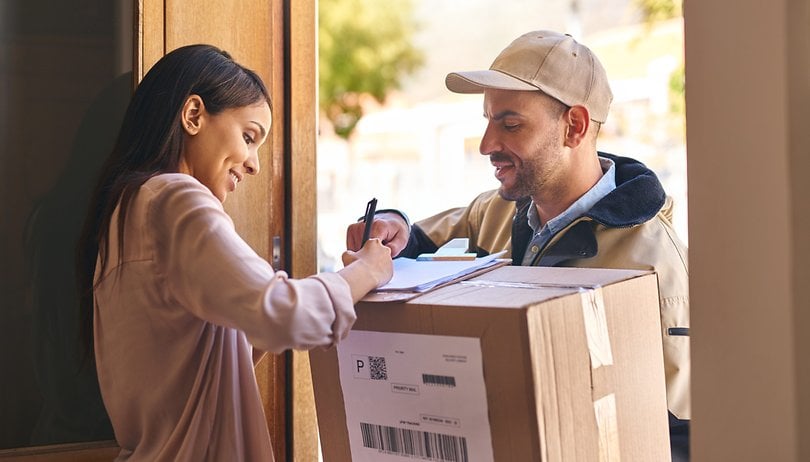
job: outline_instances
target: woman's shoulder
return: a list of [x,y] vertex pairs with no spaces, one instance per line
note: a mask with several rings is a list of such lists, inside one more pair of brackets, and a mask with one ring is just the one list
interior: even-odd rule
[[177,207],[184,208],[201,205],[210,206],[221,209],[222,205],[216,198],[209,189],[192,176],[181,173],[164,173],[152,177],[143,184],[139,193],[140,199],[146,203],[148,208],[152,209],[157,208],[161,209],[166,208],[172,209]]
[[154,176],[150,178],[141,186],[141,190],[147,190],[149,196],[159,196],[183,194],[201,195],[205,198],[216,199],[207,187],[194,177],[190,175],[182,173],[162,173]]
[[146,181],[141,187],[154,192],[159,192],[165,190],[182,189],[186,188],[199,189],[207,189],[197,179],[190,175],[182,173],[164,173],[153,176]]

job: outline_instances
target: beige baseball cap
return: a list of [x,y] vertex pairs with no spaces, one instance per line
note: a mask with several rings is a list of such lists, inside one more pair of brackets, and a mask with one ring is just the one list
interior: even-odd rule
[[581,105],[588,109],[593,120],[602,123],[606,120],[613,97],[604,68],[590,49],[574,40],[570,35],[541,30],[527,33],[517,38],[499,54],[488,70],[449,73],[446,78],[446,88],[457,93],[482,93],[486,88],[496,89],[534,91],[539,90],[555,98],[568,106]]

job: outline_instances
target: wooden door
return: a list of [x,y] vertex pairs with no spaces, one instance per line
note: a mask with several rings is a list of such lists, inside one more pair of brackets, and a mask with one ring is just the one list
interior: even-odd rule
[[[267,84],[273,103],[273,123],[270,140],[260,150],[261,174],[240,187],[240,193],[229,199],[226,209],[233,218],[238,231],[255,250],[270,261],[276,269],[284,269],[294,277],[303,277],[316,272],[315,185],[316,106],[315,96],[315,0],[131,0],[134,6],[133,87],[160,57],[177,47],[194,43],[208,43],[228,51],[236,60],[257,72]],[[281,355],[267,355],[255,368],[277,460],[317,461],[317,436],[307,354],[289,352]],[[0,460],[47,461],[83,461],[112,460],[118,449],[112,440],[94,442],[0,450]]]
[[[259,0],[143,0],[142,5],[141,34],[136,49],[136,67],[142,77],[157,60],[169,51],[188,44],[205,43],[216,46],[230,53],[236,61],[257,72],[267,85],[273,104],[272,125],[270,138],[260,151],[261,174],[240,186],[240,191],[226,202],[226,210],[233,219],[238,232],[259,254],[272,261],[274,240],[278,246],[284,242],[284,138],[285,110],[283,72],[283,2]],[[287,361],[284,356],[268,355],[255,367],[276,455],[279,460],[285,460],[286,396],[284,384]],[[277,269],[285,266],[277,249],[277,259],[272,263]]]
[[[315,0],[296,1],[240,0],[144,0],[142,6],[141,36],[138,67],[144,72],[167,51],[192,43],[208,43],[226,50],[239,62],[256,71],[268,85],[273,103],[273,123],[270,140],[263,148],[260,158],[263,173],[225,205],[241,235],[277,269],[284,269],[294,277],[304,277],[316,272],[316,226],[315,147],[316,143]],[[317,434],[307,353],[290,352],[284,355],[267,355],[255,368],[263,400],[277,460],[317,460]]]

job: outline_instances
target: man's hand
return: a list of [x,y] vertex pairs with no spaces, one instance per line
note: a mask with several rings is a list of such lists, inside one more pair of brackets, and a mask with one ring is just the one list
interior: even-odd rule
[[[370,233],[370,238],[378,238],[387,247],[391,250],[391,254],[394,258],[404,249],[407,244],[409,238],[410,232],[409,226],[402,216],[395,213],[378,213],[374,218]],[[358,222],[349,226],[347,230],[347,247],[349,250],[356,251],[362,247],[362,240],[365,224],[364,222]]]

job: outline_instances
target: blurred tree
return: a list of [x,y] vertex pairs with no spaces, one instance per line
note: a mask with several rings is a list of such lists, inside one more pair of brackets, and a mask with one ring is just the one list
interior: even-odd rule
[[[683,0],[634,0],[641,12],[644,21],[649,29],[654,27],[657,22],[671,19],[683,16]],[[684,65],[682,62],[673,72],[670,78],[669,86],[671,105],[670,109],[674,113],[683,115],[685,111],[684,103],[685,91],[685,70]]]
[[671,101],[670,110],[677,114],[685,114],[685,67],[682,62],[673,72],[670,78],[669,84],[670,100]]
[[649,26],[658,21],[670,19],[682,16],[682,8],[683,0],[634,0],[640,10],[645,21]]
[[400,88],[402,78],[418,69],[424,63],[423,53],[412,45],[412,37],[417,27],[412,15],[413,7],[411,0],[320,0],[318,8],[319,26],[318,30],[319,64],[319,106],[334,126],[336,134],[348,139],[363,113],[362,103],[363,96],[369,95],[379,102],[383,103],[389,91]]

